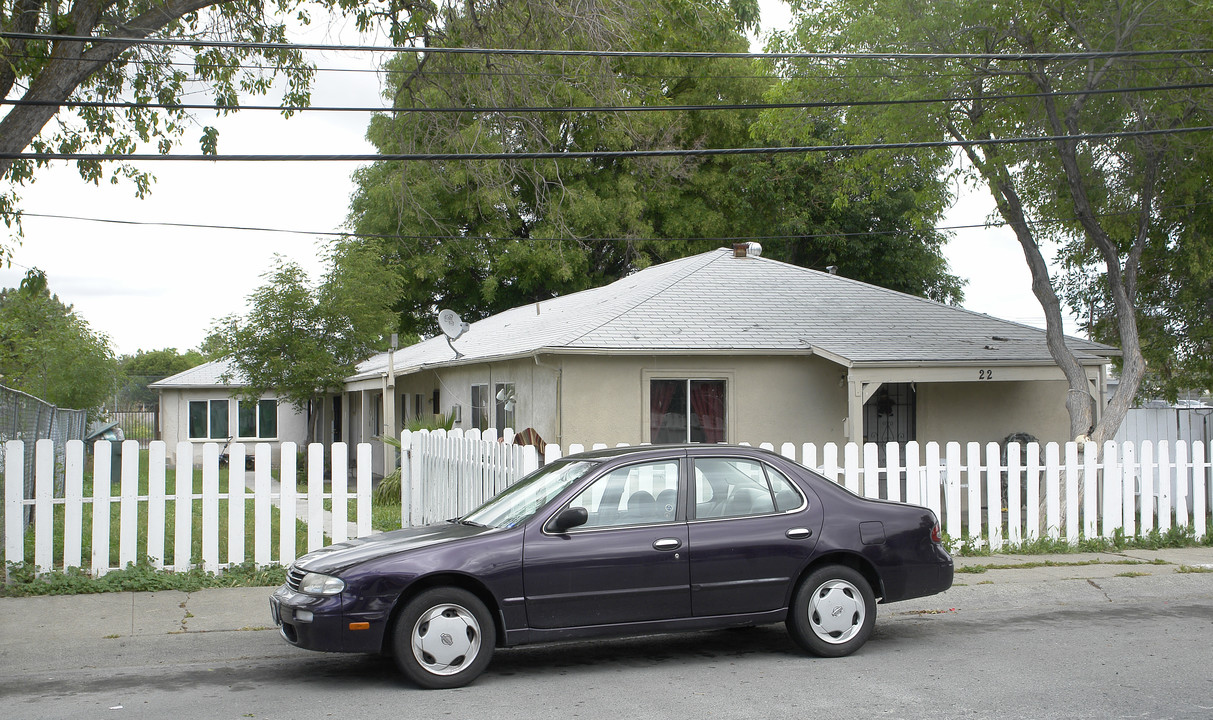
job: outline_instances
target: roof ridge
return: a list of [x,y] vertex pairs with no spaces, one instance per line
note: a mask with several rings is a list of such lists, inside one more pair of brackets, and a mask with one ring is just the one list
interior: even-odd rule
[[[781,265],[807,274],[811,273],[820,276],[828,276],[847,283],[860,285],[870,290],[935,306],[959,311],[975,317],[982,318],[1036,332],[1045,333],[1047,329],[966,308],[961,305],[955,305],[871,283],[831,273],[824,273],[819,270],[759,256],[757,259]],[[1066,341],[1072,340],[1087,344],[1092,347],[1107,348],[1112,346],[1089,339],[1063,333],[1063,337]]]
[[[684,263],[690,267],[683,274],[671,273],[676,281],[665,284],[656,291],[646,296],[594,326],[587,329],[578,335],[570,339],[569,343],[578,341],[600,329],[610,323],[639,308],[672,289],[674,284],[699,271],[716,260],[714,256],[727,251],[720,249],[678,259],[664,263],[653,265],[600,288],[605,290],[618,283],[641,274],[650,269],[654,269],[667,265]],[[694,263],[693,260],[703,260],[703,263]]]

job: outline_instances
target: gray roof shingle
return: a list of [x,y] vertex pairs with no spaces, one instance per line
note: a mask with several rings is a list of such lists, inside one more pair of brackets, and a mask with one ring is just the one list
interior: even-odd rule
[[[759,352],[822,351],[855,363],[879,362],[942,363],[977,361],[1052,363],[1042,330],[829,274],[764,258],[734,258],[731,250],[722,249],[653,266],[605,286],[509,310],[471,324],[469,331],[453,343],[465,357],[457,362],[443,335],[397,351],[394,362],[398,373],[423,366],[448,365],[525,355],[539,351]],[[1066,338],[1081,360],[1095,360],[1118,353],[1114,348],[1076,338]],[[359,365],[353,380],[376,376],[386,370],[387,356],[383,352]]]
[[[231,366],[227,358],[209,362],[149,384],[148,388],[159,389],[176,389],[222,387],[238,387],[246,385],[242,373]],[[220,378],[224,374],[230,372],[233,380],[229,383],[223,383]]]

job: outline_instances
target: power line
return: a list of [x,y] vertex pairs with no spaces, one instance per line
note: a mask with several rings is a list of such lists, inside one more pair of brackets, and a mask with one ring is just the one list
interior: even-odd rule
[[46,101],[0,100],[0,105],[47,107],[133,109],[203,110],[223,112],[244,110],[290,112],[340,112],[406,114],[419,113],[466,114],[489,113],[530,114],[571,112],[582,113],[602,112],[606,113],[710,111],[743,111],[777,109],[813,109],[953,103],[960,102],[1013,100],[1038,98],[1170,91],[1213,88],[1213,83],[1189,83],[1185,84],[1010,94],[975,95],[886,100],[692,105],[592,106],[491,106],[425,107],[270,105],[241,105],[190,103],[153,103],[106,101]]
[[280,51],[301,50],[355,52],[540,56],[563,57],[755,59],[811,59],[834,60],[869,59],[900,60],[946,60],[950,59],[1023,61],[1094,59],[1213,54],[1213,48],[1035,53],[891,53],[785,52],[777,53],[682,51],[568,50],[510,48],[487,48],[351,45],[217,41],[138,37],[60,35],[56,34],[3,32],[0,39],[116,44],[149,46],[221,48]]
[[[188,229],[223,230],[331,237],[354,237],[368,239],[411,240],[513,240],[522,238],[498,236],[417,235],[362,233],[351,231],[309,231],[292,229],[166,221],[147,221],[112,218],[104,218],[22,211],[0,211],[0,215],[21,215],[25,217],[135,226],[166,227]],[[1000,221],[986,223],[940,226],[922,229],[808,233],[781,235],[719,237],[671,238],[685,240],[718,242],[810,239],[829,237],[854,237],[880,235],[899,235],[911,232],[936,232],[1007,227],[1008,223]],[[542,239],[561,241],[629,241],[637,238],[600,237],[555,237]],[[1076,217],[1066,218],[1050,218],[1027,221],[1032,225],[1058,224],[1078,221]],[[1138,210],[1092,214],[1096,218],[1137,216]],[[1190,209],[1195,207],[1213,205],[1213,201],[1171,205],[1159,209]]]
[[178,161],[189,162],[378,162],[382,161],[435,162],[484,160],[526,160],[623,159],[641,157],[696,157],[793,154],[821,152],[858,152],[880,150],[903,150],[936,149],[975,146],[1017,145],[1038,143],[1083,141],[1185,134],[1213,131],[1213,125],[1164,129],[989,139],[834,145],[742,148],[714,148],[602,151],[460,153],[330,154],[196,154],[185,155],[90,153],[32,153],[10,152],[0,153],[0,160],[48,161],[52,160],[146,162]]
[[[240,63],[223,64],[184,62],[140,58],[139,63],[147,66],[274,71],[309,70],[317,72],[390,74],[404,72],[383,68],[363,68],[287,65],[276,66],[272,65]],[[889,79],[897,80],[929,78],[970,77],[968,72],[902,73],[892,75],[886,72],[841,74],[837,72],[807,73],[798,68],[793,78],[838,80]],[[568,78],[570,73],[551,71],[525,71],[504,69],[480,70],[458,70],[447,68],[428,68],[424,74],[431,76],[474,76],[512,78]],[[755,73],[743,74],[712,74],[712,79],[776,79],[776,75],[769,73],[759,74]],[[0,52],[0,58],[27,60],[41,60],[46,58],[30,53]],[[611,72],[585,72],[585,68],[578,68],[577,77],[614,77]],[[1157,71],[1191,69],[1188,64],[1156,65],[1151,69]],[[1126,74],[1140,72],[1134,68],[1113,67],[1103,70],[1108,74]],[[644,78],[667,78],[670,74],[638,73],[628,72],[629,77]],[[84,58],[59,58],[56,62],[73,63],[89,62]],[[1029,75],[1028,71],[1000,71],[999,76]]]

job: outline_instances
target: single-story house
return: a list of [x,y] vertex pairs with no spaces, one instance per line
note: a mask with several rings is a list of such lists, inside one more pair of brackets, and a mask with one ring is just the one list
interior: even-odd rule
[[[454,414],[456,428],[532,428],[548,443],[775,442],[1000,441],[1012,433],[1028,433],[1044,441],[1068,441],[1067,384],[1048,352],[1042,330],[837,276],[764,258],[744,247],[718,250],[650,267],[605,286],[512,309],[478,321],[454,341],[443,335],[364,361],[346,382],[346,398],[375,412],[375,425],[394,435],[408,419]],[[1107,369],[1115,348],[1076,338],[1066,338],[1085,368],[1097,409],[1106,405]]]
[[167,445],[168,462],[176,464],[177,443],[184,441],[192,442],[195,461],[200,461],[205,442],[217,442],[221,447],[226,443],[246,443],[249,456],[253,453],[253,444],[270,443],[274,462],[278,464],[282,442],[293,441],[303,448],[307,435],[307,412],[302,412],[271,394],[265,394],[255,402],[239,397],[239,390],[246,385],[239,372],[231,368],[227,359],[206,363],[150,384],[150,388],[158,391],[160,399],[160,432]]

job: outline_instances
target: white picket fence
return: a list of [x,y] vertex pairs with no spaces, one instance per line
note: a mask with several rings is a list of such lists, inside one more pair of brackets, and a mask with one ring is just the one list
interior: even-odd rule
[[460,516],[477,507],[516,481],[539,467],[538,453],[533,446],[516,445],[506,440],[514,437],[512,429],[506,429],[500,441],[494,429],[485,431],[456,429],[448,432],[442,430],[413,432],[403,431],[401,438],[401,451],[406,459],[401,463],[402,477],[402,517],[406,526],[418,526]]
[[[250,491],[244,483],[245,445],[231,445],[230,466],[241,480],[220,493],[219,447],[206,443],[199,467],[186,460],[169,470],[163,441],[150,444],[147,488],[140,490],[138,442],[124,442],[120,478],[111,478],[109,442],[100,441],[94,455],[92,493],[84,496],[85,447],[81,441],[67,442],[64,466],[57,469],[52,441],[36,443],[34,497],[24,496],[22,443],[9,441],[3,477],[4,545],[7,562],[25,557],[24,508],[33,508],[33,561],[39,568],[80,567],[97,576],[149,556],[158,568],[181,571],[199,564],[208,571],[250,561],[260,566],[289,563],[303,551],[371,533],[372,447],[358,444],[352,469],[344,442],[331,446],[331,478],[346,479],[325,490],[325,448],[315,443],[307,448],[307,491],[296,491],[296,445],[283,443],[280,468],[271,468],[270,446],[256,445]],[[874,445],[782,444],[777,451],[864,496],[924,505],[937,512],[946,534],[998,549],[1044,536],[1075,542],[1081,537],[1138,536],[1179,526],[1204,539],[1208,529],[1211,465],[1204,442],[1148,443],[1107,443],[1101,458],[1093,445],[1009,445],[1005,460],[999,443]],[[534,448],[498,440],[493,432],[405,432],[400,439],[403,451],[401,519],[404,525],[424,524],[462,515],[537,467],[540,461]],[[296,519],[307,523],[306,548],[298,547]],[[546,446],[544,461],[549,463],[566,453],[557,445]],[[355,499],[355,531],[347,531],[350,499]],[[177,458],[194,458],[190,443],[180,443]],[[252,536],[246,536],[246,506],[251,500]],[[114,504],[118,505],[116,528],[110,519]],[[202,517],[196,539],[193,516]],[[84,558],[85,532],[92,550]],[[201,490],[195,491],[195,475],[200,472]],[[587,448],[571,444],[568,455]],[[174,521],[166,531],[169,507]]]
[[[307,551],[348,539],[348,500],[356,497],[356,536],[371,534],[371,445],[356,446],[355,493],[349,491],[348,447],[343,442],[332,445],[331,477],[340,479],[325,491],[324,445],[308,446],[306,493],[296,490],[296,444],[283,442],[278,482],[272,475],[270,445],[255,445],[251,492],[245,470],[246,445],[233,443],[229,448],[229,468],[236,479],[221,493],[219,446],[206,442],[199,468],[188,461],[194,456],[190,442],[177,445],[178,466],[169,473],[166,462],[166,443],[153,441],[148,448],[147,488],[139,488],[139,442],[123,442],[120,478],[112,478],[109,441],[98,441],[94,454],[92,494],[84,496],[84,443],[77,440],[66,442],[64,467],[56,468],[53,441],[38,440],[35,449],[35,478],[33,498],[24,497],[22,442],[7,442],[8,460],[3,474],[4,542],[6,563],[24,558],[23,507],[33,506],[33,563],[40,569],[80,567],[98,576],[149,556],[157,568],[180,571],[199,565],[210,571],[250,561],[260,566],[291,563],[298,554],[296,519],[307,522]],[[253,537],[246,537],[246,506],[252,500]],[[200,552],[195,552],[194,515],[201,515]],[[112,505],[119,505],[117,528],[111,526]],[[91,541],[91,552],[83,558],[85,531]],[[56,532],[56,510],[59,506],[62,532]],[[195,473],[200,471],[201,491],[195,491]],[[172,527],[167,529],[167,509],[172,508]],[[88,528],[84,521],[85,507],[91,508]],[[272,532],[274,514],[279,521],[277,534]],[[324,500],[331,500],[332,512],[324,511]],[[117,557],[110,549],[116,533]],[[166,550],[171,552],[172,563],[165,563]]]
[[[1205,442],[1143,442],[1139,444],[1106,442],[1101,459],[1094,444],[1008,444],[1005,455],[1000,443],[889,443],[885,445],[783,443],[777,452],[816,470],[862,496],[925,505],[937,514],[947,535],[955,540],[967,539],[995,550],[1045,537],[1075,542],[1082,537],[1113,537],[1119,530],[1129,537],[1189,527],[1197,539],[1204,539],[1209,522],[1211,466]],[[521,475],[502,478],[499,460],[492,471],[476,464],[477,453],[491,452],[498,443],[482,441],[479,434],[457,431],[405,435],[402,447],[410,449],[413,470],[405,478],[406,493],[415,499],[405,515],[414,526],[456,516],[473,508]],[[550,444],[545,447],[545,463],[563,456],[561,447]],[[585,445],[575,444],[568,447],[568,455],[584,451]],[[775,451],[773,444],[764,443],[759,446]],[[590,450],[608,447],[597,443]]]

